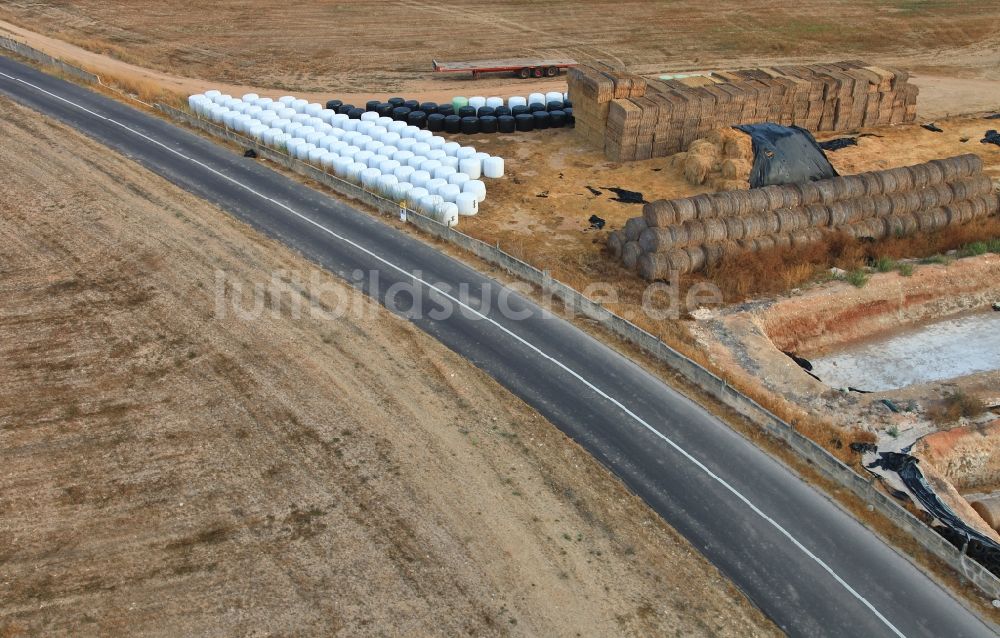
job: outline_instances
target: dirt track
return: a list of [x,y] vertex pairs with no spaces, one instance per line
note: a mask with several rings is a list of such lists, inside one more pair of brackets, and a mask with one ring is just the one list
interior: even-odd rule
[[686,635],[772,634],[775,630],[701,557],[576,446],[487,377],[404,321],[396,319],[332,278],[319,274],[321,303],[346,298],[357,312],[338,320],[290,316],[296,294],[286,293],[279,312],[248,321],[215,306],[218,271],[224,272],[229,292],[298,272],[306,282],[315,269],[287,251],[105,148],[10,102],[2,101],[0,169],[8,185],[0,205],[0,345],[0,445],[5,450],[0,491],[0,635],[288,635],[409,633],[490,635],[665,634],[682,627]]

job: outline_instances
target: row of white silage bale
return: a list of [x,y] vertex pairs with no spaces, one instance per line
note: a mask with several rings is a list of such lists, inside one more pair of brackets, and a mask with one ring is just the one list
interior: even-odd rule
[[250,93],[238,98],[215,91],[190,96],[188,103],[194,113],[251,137],[265,145],[285,152],[292,157],[309,163],[379,195],[403,203],[445,224],[454,225],[460,215],[475,215],[486,196],[486,184],[481,178],[496,179],[504,175],[504,160],[448,140],[431,132],[368,111],[359,121],[293,96],[283,96],[275,100]]
[[517,106],[526,106],[537,103],[544,104],[554,101],[568,101],[568,93],[556,91],[545,93],[532,93],[528,96],[511,96],[506,99],[498,96],[487,97],[479,96],[468,97],[456,96],[451,100],[457,111],[458,107],[467,105],[477,109],[486,106],[494,108],[505,105],[505,101],[507,107],[512,109]]

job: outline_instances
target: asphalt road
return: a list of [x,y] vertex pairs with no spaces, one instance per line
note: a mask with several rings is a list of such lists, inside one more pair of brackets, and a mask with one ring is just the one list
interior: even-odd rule
[[[353,281],[353,272],[378,272],[377,280],[366,277],[358,287],[398,312],[408,311],[419,296],[423,307],[410,321],[494,377],[598,458],[709,559],[787,633],[798,636],[992,636],[992,630],[943,589],[816,490],[697,405],[607,346],[473,269],[365,214],[169,123],[0,56],[0,93],[68,124],[286,244],[322,266]],[[461,284],[470,290],[466,304],[458,303]]]

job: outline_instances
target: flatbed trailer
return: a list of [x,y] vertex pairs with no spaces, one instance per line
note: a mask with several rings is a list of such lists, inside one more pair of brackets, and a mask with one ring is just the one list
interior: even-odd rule
[[524,79],[531,78],[554,77],[560,74],[562,70],[576,66],[577,62],[571,59],[498,59],[458,62],[440,62],[432,59],[433,71],[447,73],[471,73],[473,78],[478,78],[481,74],[506,72],[513,73]]

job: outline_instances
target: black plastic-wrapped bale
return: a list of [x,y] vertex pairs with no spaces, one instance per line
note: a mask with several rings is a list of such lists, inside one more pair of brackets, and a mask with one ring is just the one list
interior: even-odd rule
[[448,133],[457,133],[461,132],[461,116],[453,114],[445,117],[444,124],[444,130]]
[[440,104],[438,105],[436,113],[445,116],[447,116],[455,114],[454,108],[452,104],[447,103],[445,104]]
[[366,102],[365,110],[368,112],[376,111],[381,102],[378,100],[370,100]]
[[514,117],[509,115],[504,115],[497,118],[498,124],[498,131],[501,133],[515,133],[517,126],[516,121]]
[[402,105],[408,108],[412,111],[413,110],[419,110],[419,102],[416,100],[405,100]]
[[395,107],[394,105],[388,102],[384,102],[379,104],[375,110],[377,114],[381,117],[391,117],[392,112]]
[[325,106],[326,109],[332,110],[336,111],[343,103],[341,100],[335,99],[330,100],[326,101]]
[[553,100],[546,103],[546,109],[549,111],[563,110],[564,104],[562,100],[557,101]]
[[353,104],[342,104],[336,108],[338,114],[349,114],[349,112],[355,108]]
[[564,99],[563,102],[563,111],[567,108],[572,108],[573,104],[571,100],[569,99]]
[[406,120],[408,125],[415,126],[419,128],[424,128],[427,118],[427,113],[417,110],[419,111],[411,111],[407,116]]
[[391,97],[386,101],[395,106],[402,106],[405,102],[405,98],[396,96],[397,97]]
[[511,115],[511,109],[506,106],[502,105],[494,108],[494,115],[499,118],[499,117],[507,115]]
[[350,119],[361,119],[361,117],[365,112],[365,110],[360,108],[352,108],[347,114]]
[[534,128],[537,130],[545,129],[549,128],[551,119],[549,113],[545,111],[536,111],[532,114],[534,121]]
[[419,110],[425,112],[429,115],[434,114],[438,112],[438,104],[434,102],[425,102],[420,104]]
[[545,111],[547,110],[545,104],[541,103],[532,103],[528,105],[529,112],[534,112]]
[[411,112],[411,108],[404,106],[398,106],[393,109],[392,114],[392,118],[397,121],[405,121]]
[[486,106],[482,106],[477,109],[477,116],[481,118],[481,117],[486,116],[495,116],[495,111],[494,107]]
[[434,132],[440,132],[444,131],[445,122],[446,116],[439,113],[435,113],[427,116],[426,126],[427,130]]
[[563,128],[566,124],[566,116],[564,111],[560,110],[549,111],[549,124],[551,128]]
[[457,113],[461,118],[468,117],[475,117],[477,113],[477,109],[474,107],[466,105],[459,108]]
[[496,133],[498,130],[498,121],[496,117],[491,115],[486,115],[478,118],[479,120],[480,131],[483,133]]
[[515,116],[516,130],[522,132],[529,132],[534,130],[534,115],[527,113],[523,113]]
[[531,113],[527,105],[518,105],[511,108],[511,115],[516,116],[523,114]]
[[478,117],[470,116],[461,118],[461,133],[469,135],[470,134],[475,134],[480,132],[480,123]]

